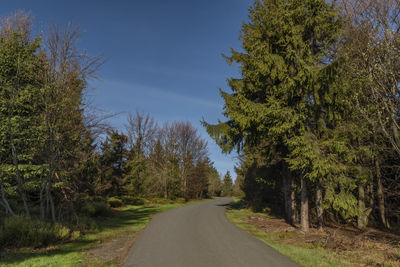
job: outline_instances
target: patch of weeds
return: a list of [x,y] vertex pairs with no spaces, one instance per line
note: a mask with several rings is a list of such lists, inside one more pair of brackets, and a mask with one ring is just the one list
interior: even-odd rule
[[284,233],[279,233],[278,236],[280,239],[290,238],[295,236],[296,235],[292,232],[282,232]]

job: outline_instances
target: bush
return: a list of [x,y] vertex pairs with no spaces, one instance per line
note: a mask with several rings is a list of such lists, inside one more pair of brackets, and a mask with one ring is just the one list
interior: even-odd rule
[[148,201],[142,198],[132,197],[133,196],[124,195],[126,196],[122,196],[121,199],[122,199],[124,204],[137,205],[145,205]]
[[17,247],[31,246],[36,247],[44,246],[69,239],[71,233],[70,229],[58,223],[54,224],[23,216],[13,216],[5,218],[4,224],[0,226],[0,247],[10,246]]
[[82,207],[81,211],[86,215],[91,216],[89,217],[104,216],[108,216],[110,212],[110,207],[108,203],[101,201],[95,201],[93,202],[88,202]]
[[88,232],[97,230],[98,228],[97,224],[96,224],[95,220],[85,215],[80,215],[75,218],[73,222],[71,222],[72,227],[71,228],[79,232],[80,233],[86,233]]
[[121,207],[123,204],[122,200],[119,199],[115,197],[112,197],[107,200],[107,201],[111,208],[112,207],[114,208]]
[[170,199],[158,198],[153,198],[149,200],[151,201],[150,202],[153,204],[170,204],[171,202],[171,200]]

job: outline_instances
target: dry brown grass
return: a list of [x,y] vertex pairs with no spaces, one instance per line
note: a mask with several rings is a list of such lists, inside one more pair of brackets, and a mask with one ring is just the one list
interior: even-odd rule
[[248,223],[269,234],[274,236],[279,242],[312,249],[317,247],[328,252],[333,252],[343,257],[354,266],[400,266],[400,236],[395,234],[368,227],[364,232],[352,227],[339,226],[335,225],[327,226],[322,230],[312,229],[306,234],[300,231],[299,225],[293,226],[289,225],[282,219],[268,217],[255,214],[243,216]]

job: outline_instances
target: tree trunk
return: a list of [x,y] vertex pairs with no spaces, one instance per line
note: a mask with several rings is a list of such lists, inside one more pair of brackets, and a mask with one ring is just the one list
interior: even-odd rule
[[184,163],[185,164],[183,161],[181,174],[182,178],[182,196],[186,201],[187,199],[187,197],[186,192],[187,194],[186,185],[185,169]]
[[45,214],[44,200],[43,195],[44,197],[44,191],[46,187],[46,183],[44,183],[40,191],[40,217],[42,221],[44,220],[46,215]]
[[380,168],[380,164],[378,158],[376,158],[375,161],[376,169],[377,189],[377,195],[379,212],[380,218],[382,223],[384,227],[389,228],[391,228],[390,227],[386,219],[385,212],[384,194],[383,189],[381,174]]
[[51,186],[50,179],[52,178],[49,178],[52,175],[49,175],[48,179],[46,186],[46,216],[50,213],[52,221],[56,223],[55,207],[53,199],[51,192]]
[[23,183],[21,175],[19,168],[17,153],[16,148],[14,142],[14,138],[12,130],[11,119],[11,111],[9,111],[8,120],[8,125],[10,137],[10,141],[12,156],[13,164],[16,169],[17,190],[22,200],[26,215],[30,216],[29,208],[28,208],[26,195],[23,189]]
[[290,206],[291,215],[291,219],[290,219],[293,225],[295,224],[297,220],[296,213],[296,194],[295,196],[296,190],[296,186],[295,181],[291,175],[291,179],[290,188],[291,186],[290,198],[291,208]]
[[164,177],[164,198],[167,199],[168,199],[168,177],[167,175],[169,174],[162,172],[162,174]]
[[368,223],[368,218],[366,214],[365,201],[365,194],[364,187],[363,185],[359,185],[358,190],[358,205],[361,213],[358,217],[357,220],[358,228],[362,230],[364,230],[366,227]]
[[282,173],[283,178],[282,180],[283,184],[282,186],[284,198],[284,202],[285,216],[286,221],[291,224],[293,222],[289,221],[291,220],[290,207],[290,181],[288,173],[286,170],[286,168],[284,168],[284,170]]
[[4,208],[7,215],[9,213],[14,216],[15,214],[11,207],[10,206],[7,199],[5,195],[4,185],[3,178],[1,178],[1,183],[0,187],[1,191],[1,197],[2,201],[0,202]]
[[285,216],[287,223],[291,224],[292,226],[295,222],[295,204],[294,183],[291,173],[287,166],[284,166],[284,170],[282,174],[283,176],[283,190],[285,205]]
[[55,207],[52,195],[51,196],[51,192],[50,191],[49,200],[50,198],[50,203],[51,213],[52,221],[55,222],[56,222]]
[[318,229],[321,230],[322,230],[323,226],[323,201],[322,190],[321,186],[318,181],[318,183],[316,187],[316,207],[318,222]]
[[374,188],[373,184],[369,184],[367,188],[368,192],[369,207],[372,209],[374,209],[375,203],[375,199]]
[[308,232],[309,228],[309,205],[308,200],[307,185],[306,180],[302,174],[301,176],[301,230],[304,232]]

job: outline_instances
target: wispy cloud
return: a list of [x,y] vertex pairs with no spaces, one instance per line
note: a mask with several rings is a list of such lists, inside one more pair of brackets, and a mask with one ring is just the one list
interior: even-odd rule
[[151,86],[134,83],[124,82],[110,80],[106,80],[102,81],[97,81],[93,86],[101,88],[105,88],[115,93],[108,97],[113,98],[113,95],[123,95],[121,101],[127,100],[131,100],[131,96],[139,97],[139,100],[146,100],[144,99],[153,100],[161,100],[165,102],[173,104],[194,105],[194,106],[212,108],[217,110],[221,110],[222,106],[221,104],[213,100],[210,100],[196,96],[192,96],[164,89]]
[[171,76],[177,78],[181,78],[183,77],[196,80],[206,80],[215,82],[219,81],[223,81],[225,84],[226,75],[228,74],[218,73],[208,71],[196,69],[188,69],[174,68],[170,66],[165,66],[159,65],[155,66],[151,65],[130,65],[129,67],[133,70],[141,71],[142,72],[151,73],[155,75],[160,75]]

